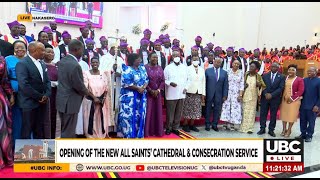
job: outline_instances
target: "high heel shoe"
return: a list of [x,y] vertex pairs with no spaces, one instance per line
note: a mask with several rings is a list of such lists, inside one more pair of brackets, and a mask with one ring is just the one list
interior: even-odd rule
[[285,133],[284,137],[290,137],[291,133],[291,129],[289,132],[289,130]]
[[282,132],[280,135],[282,136],[286,136],[285,135],[287,131],[285,130],[283,131]]

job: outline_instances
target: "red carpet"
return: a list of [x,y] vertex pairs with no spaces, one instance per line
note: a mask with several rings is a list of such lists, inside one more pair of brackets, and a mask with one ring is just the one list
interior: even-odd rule
[[93,172],[87,173],[79,173],[75,172],[69,173],[14,173],[13,171],[13,167],[8,167],[1,170],[0,171],[0,178],[98,178],[98,177],[97,173],[91,173]]

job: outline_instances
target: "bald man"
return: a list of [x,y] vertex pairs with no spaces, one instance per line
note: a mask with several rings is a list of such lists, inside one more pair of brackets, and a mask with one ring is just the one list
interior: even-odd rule
[[50,124],[49,120],[48,105],[48,98],[51,94],[51,86],[50,81],[48,77],[46,65],[41,61],[44,57],[45,49],[44,45],[40,42],[31,42],[28,47],[28,55],[23,60],[18,62],[16,66],[16,74],[18,82],[18,86],[19,90],[17,95],[19,105],[22,109],[22,124],[21,139],[31,139],[31,134],[33,134],[33,138],[36,139],[50,138],[50,131],[51,127],[45,126]]
[[315,122],[320,105],[320,79],[316,76],[317,74],[317,69],[314,67],[310,67],[307,72],[308,76],[308,77],[304,78],[304,84],[306,88],[305,89],[303,94],[303,98],[301,102],[300,111],[300,129],[301,133],[300,136],[296,137],[297,138],[305,139],[305,142],[311,142],[314,132]]

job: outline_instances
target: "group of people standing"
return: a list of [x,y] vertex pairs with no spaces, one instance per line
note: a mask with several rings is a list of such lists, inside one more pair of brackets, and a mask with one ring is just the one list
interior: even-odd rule
[[[221,46],[213,49],[214,45],[210,42],[204,49],[201,45],[202,38],[198,35],[195,39],[196,45],[191,48],[190,55],[181,48],[179,40],[175,39],[171,43],[169,34],[162,35],[154,42],[150,41],[152,32],[147,28],[140,42],[140,47],[135,53],[124,38],[120,38],[120,45],[114,44],[109,45],[106,36],[100,37],[101,48],[95,48],[94,31],[90,22],[80,28],[81,36],[73,40],[68,31],[58,32],[56,23],[50,23],[50,27],[45,27],[38,35],[38,40],[34,41],[32,37],[28,38],[25,34],[25,27],[16,21],[8,23],[11,33],[1,39],[0,74],[1,79],[0,100],[0,169],[6,165],[12,165],[15,139],[74,138],[106,138],[114,136],[129,138],[142,138],[152,136],[162,137],[164,135],[179,134],[180,119],[184,119],[182,129],[187,132],[200,130],[193,123],[205,115],[205,131],[219,131],[218,125],[220,120],[224,122],[224,128],[252,134],[257,109],[260,103],[260,135],[265,133],[267,116],[270,108],[270,121],[268,134],[275,136],[276,114],[280,106],[280,118],[283,122],[282,136],[289,137],[294,123],[300,114],[300,125],[301,133],[300,137],[311,143],[316,118],[320,105],[320,81],[316,76],[317,70],[313,67],[308,70],[308,77],[304,79],[296,75],[297,65],[289,65],[287,77],[278,72],[281,66],[280,62],[273,62],[269,72],[260,71],[265,61],[261,59],[259,49],[255,50],[253,56],[247,56],[244,48],[239,49],[239,56],[234,56],[234,51],[231,47],[227,49],[227,55],[223,56]],[[24,34],[19,30],[24,28]]]

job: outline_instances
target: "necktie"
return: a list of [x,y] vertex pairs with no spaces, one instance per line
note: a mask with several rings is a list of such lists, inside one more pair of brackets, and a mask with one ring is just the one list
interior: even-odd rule
[[216,79],[218,82],[218,68],[215,68],[216,72]]
[[271,81],[273,85],[274,79],[274,75],[276,74],[272,73]]

